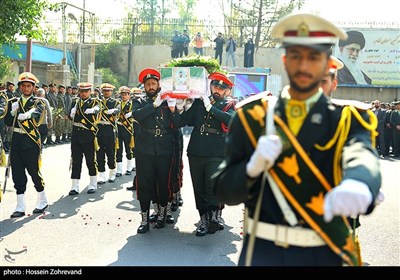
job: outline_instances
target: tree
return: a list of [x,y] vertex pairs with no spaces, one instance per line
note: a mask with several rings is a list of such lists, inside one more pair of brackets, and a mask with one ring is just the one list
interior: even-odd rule
[[[58,5],[52,5],[48,3],[48,0],[1,0],[0,27],[0,55],[2,55],[1,46],[7,44],[14,46],[18,36],[23,36],[30,39],[41,40],[44,33],[40,26],[41,20],[45,11],[56,8]],[[7,59],[3,59],[0,63],[0,71],[4,76],[2,78],[8,74],[7,67],[9,62]]]
[[270,31],[279,19],[292,12],[296,9],[300,9],[304,4],[304,0],[288,0],[284,1],[274,0],[254,0],[246,3],[247,5],[242,4],[243,0],[236,3],[232,3],[230,20],[236,19],[240,21],[242,33],[240,37],[250,37],[255,38],[254,42],[256,48],[263,47],[273,47],[274,43],[270,36]]

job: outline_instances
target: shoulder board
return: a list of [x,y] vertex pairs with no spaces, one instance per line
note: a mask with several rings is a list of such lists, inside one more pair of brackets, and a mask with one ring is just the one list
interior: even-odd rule
[[241,107],[252,102],[257,100],[261,100],[263,98],[268,96],[269,92],[265,91],[251,96],[237,103],[235,107],[236,107],[236,109]]
[[356,109],[361,110],[366,110],[371,109],[371,104],[366,103],[355,100],[334,99],[331,99],[331,102],[335,105],[343,107],[346,106],[354,106]]

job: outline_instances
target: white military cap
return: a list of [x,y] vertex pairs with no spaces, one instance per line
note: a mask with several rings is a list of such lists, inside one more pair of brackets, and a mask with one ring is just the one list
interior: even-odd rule
[[339,39],[346,40],[347,36],[346,32],[323,18],[312,14],[302,13],[298,13],[289,15],[281,19],[273,28],[271,32],[271,36],[281,40],[283,47],[294,46],[305,46],[320,50],[320,51],[332,49],[330,48],[337,43]]
[[343,62],[339,60],[339,59],[332,55],[330,57],[330,67],[329,72],[333,74],[335,74],[337,71],[338,70],[343,68],[344,66]]

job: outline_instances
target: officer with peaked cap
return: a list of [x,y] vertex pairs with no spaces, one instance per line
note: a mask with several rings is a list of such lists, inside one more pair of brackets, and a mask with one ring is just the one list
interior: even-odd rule
[[13,129],[12,138],[9,157],[11,157],[11,165],[12,177],[17,195],[17,205],[14,213],[12,213],[11,218],[18,218],[25,215],[25,194],[27,182],[26,170],[31,177],[38,195],[37,205],[33,212],[35,214],[43,213],[48,206],[48,203],[44,189],[45,185],[40,171],[41,137],[38,129],[42,121],[41,119],[42,113],[45,109],[45,105],[43,101],[33,95],[34,86],[39,82],[35,75],[29,72],[22,72],[18,78],[18,84],[22,93],[22,97],[10,101],[8,105],[10,109],[5,116],[5,123]]
[[338,59],[332,55],[331,54],[330,61],[330,67],[328,71],[324,76],[321,81],[321,85],[320,85],[323,91],[326,96],[331,97],[333,91],[335,91],[337,87],[338,81],[337,76],[337,72],[338,70],[343,68],[343,63]]
[[283,90],[277,100],[262,93],[236,105],[237,114],[233,117],[227,142],[226,158],[216,175],[216,193],[219,200],[230,205],[244,203],[246,208],[244,227],[246,234],[238,265],[261,266],[340,266],[344,263],[351,265],[361,265],[360,255],[347,217],[372,213],[381,184],[381,178],[379,162],[372,140],[375,136],[376,119],[371,111],[348,104],[337,105],[324,95],[320,87],[321,78],[329,71],[331,50],[338,39],[347,39],[344,31],[319,16],[301,13],[283,17],[272,30],[271,36],[280,40],[285,50],[283,61],[290,83]]
[[85,161],[89,172],[90,180],[88,187],[87,193],[92,194],[96,192],[97,188],[97,171],[96,150],[98,150],[97,131],[98,133],[98,124],[100,117],[101,104],[99,99],[95,97],[90,97],[92,89],[92,84],[88,83],[78,83],[79,93],[79,98],[75,98],[72,102],[69,114],[70,119],[73,121],[73,126],[71,138],[71,172],[72,186],[69,195],[78,195],[80,190],[79,182],[81,175],[83,159],[85,155]]
[[174,142],[173,129],[179,126],[180,116],[176,109],[176,99],[161,99],[160,74],[156,69],[148,68],[141,71],[139,75],[139,82],[143,83],[146,96],[142,98],[133,100],[132,117],[139,123],[140,127],[135,138],[136,179],[138,199],[140,203],[142,220],[137,232],[144,233],[149,230],[149,214],[150,202],[154,201],[158,203],[159,207],[155,228],[165,228],[167,207],[168,202],[172,196],[170,189],[170,171],[173,160]]
[[[99,146],[97,153],[98,170],[99,172],[98,184],[103,184],[107,182],[113,183],[116,178],[116,149],[118,146],[118,131],[117,122],[120,111],[120,101],[111,96],[115,87],[112,84],[104,83],[99,86],[103,97],[101,101],[100,121],[98,125],[99,130],[97,134]],[[107,178],[105,169],[106,161],[109,169],[109,176]]]
[[219,164],[223,161],[225,153],[225,142],[228,131],[228,125],[234,112],[234,103],[227,100],[226,98],[234,84],[222,73],[213,73],[209,75],[211,96],[204,95],[201,99],[196,99],[191,107],[181,115],[183,125],[194,126],[188,146],[187,152],[195,197],[196,205],[200,218],[200,222],[196,230],[196,236],[203,236],[209,233],[211,234],[219,230],[224,228],[222,221],[221,214],[223,206],[219,202],[213,192],[213,186],[211,177],[217,169]]

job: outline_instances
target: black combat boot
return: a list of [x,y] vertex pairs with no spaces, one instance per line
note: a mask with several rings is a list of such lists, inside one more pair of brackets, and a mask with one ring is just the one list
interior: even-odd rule
[[159,228],[158,229],[166,227],[165,226],[166,220],[166,216],[167,206],[159,206],[159,211],[156,222],[155,228]]
[[142,221],[138,229],[137,228],[137,233],[141,233],[139,234],[145,233],[150,230],[149,223],[149,211],[143,211],[145,212],[141,212],[142,220]]
[[175,212],[176,211],[177,211],[179,207],[178,202],[177,193],[175,193],[174,192],[172,201],[171,206],[171,211]]
[[217,218],[219,225],[219,230],[223,230],[224,228],[224,220],[222,218],[222,209],[218,209],[220,210],[217,210]]
[[169,202],[168,202],[167,206],[166,217],[166,223],[171,224],[175,223],[174,222],[174,217],[172,216],[171,205],[173,203]]
[[181,195],[181,191],[180,190],[177,194],[178,201],[178,205],[181,206],[183,205],[183,200]]
[[51,145],[56,144],[52,141],[52,137],[50,136],[48,136],[46,141],[46,145]]
[[219,226],[220,228],[219,222],[217,218],[217,210],[213,210],[208,212],[209,217],[208,232],[208,233],[213,234],[218,230],[219,230]]
[[61,136],[57,136],[59,137],[56,137],[55,142],[55,144],[61,144]]
[[151,222],[152,223],[157,221],[157,219],[159,211],[159,204],[157,203],[153,203],[153,211],[151,215],[150,214],[149,222]]
[[200,220],[198,226],[196,230],[196,236],[205,236],[208,232],[208,213],[206,212],[200,216]]

